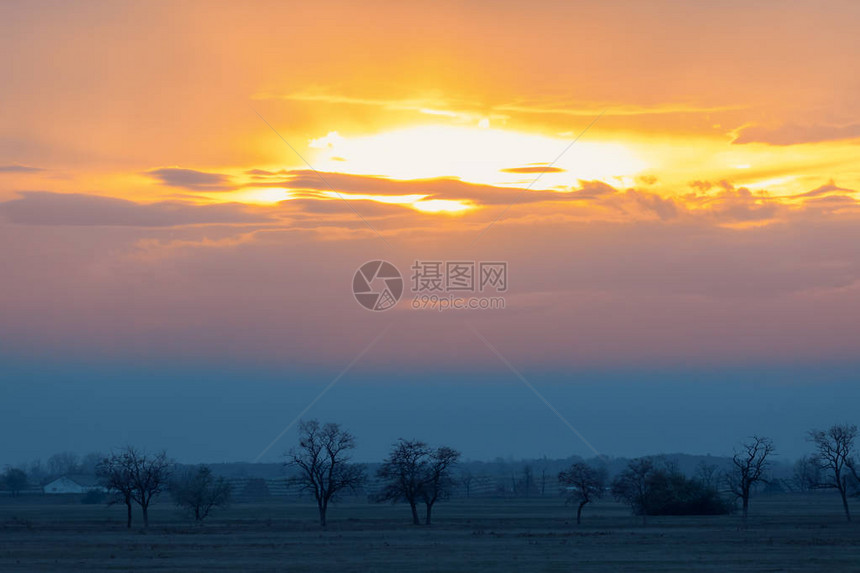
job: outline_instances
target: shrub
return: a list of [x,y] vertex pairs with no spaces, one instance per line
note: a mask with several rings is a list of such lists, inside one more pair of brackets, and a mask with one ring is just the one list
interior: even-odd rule
[[717,515],[729,513],[733,506],[722,498],[718,492],[713,489],[704,487],[700,482],[688,478],[682,474],[663,470],[657,470],[652,478],[652,493],[646,503],[645,508],[649,515]]
[[612,489],[614,497],[630,505],[635,515],[651,515],[716,515],[730,513],[733,506],[724,500],[713,488],[707,487],[699,481],[690,479],[674,469],[656,467],[650,458],[631,460],[626,469],[613,480]]

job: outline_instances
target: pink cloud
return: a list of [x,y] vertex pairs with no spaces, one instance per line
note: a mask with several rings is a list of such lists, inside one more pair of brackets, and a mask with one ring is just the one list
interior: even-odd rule
[[[346,364],[363,348],[368,336],[395,322],[391,335],[368,360],[370,364],[475,366],[496,360],[462,326],[470,320],[519,366],[688,362],[731,362],[773,359],[815,359],[852,356],[860,340],[855,318],[860,301],[859,213],[776,210],[781,224],[745,229],[724,228],[721,222],[775,215],[757,211],[758,196],[727,186],[709,198],[656,205],[651,194],[603,189],[589,201],[566,203],[573,212],[588,207],[624,210],[624,218],[586,221],[562,214],[547,214],[535,205],[516,206],[476,244],[471,243],[487,219],[450,220],[444,228],[422,214],[376,215],[393,226],[387,233],[390,249],[350,213],[318,215],[300,209],[266,230],[255,225],[147,226],[68,225],[29,214],[42,225],[0,223],[0,263],[5,270],[0,306],[2,346],[26,353],[55,348],[70,352],[144,357],[221,358],[279,364]],[[363,262],[380,257],[394,262],[406,276],[414,259],[508,260],[511,278],[507,310],[466,314],[410,311],[402,304],[388,313],[370,313],[357,305],[350,292],[352,274]],[[116,215],[109,208],[107,215],[97,210],[101,223]],[[675,215],[659,217],[660,209],[677,209]],[[427,225],[401,227],[417,220],[428,220]]]

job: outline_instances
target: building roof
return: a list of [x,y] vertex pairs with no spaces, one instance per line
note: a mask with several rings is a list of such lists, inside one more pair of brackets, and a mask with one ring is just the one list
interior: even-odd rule
[[96,476],[81,474],[67,474],[50,481],[48,485],[64,479],[71,481],[82,487],[95,487],[101,485],[97,477]]

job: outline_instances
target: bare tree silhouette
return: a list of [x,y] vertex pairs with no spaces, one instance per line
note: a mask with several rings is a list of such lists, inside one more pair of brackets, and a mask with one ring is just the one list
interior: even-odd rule
[[567,497],[567,503],[577,503],[577,512],[576,517],[577,525],[581,524],[581,516],[584,506],[603,496],[607,476],[604,468],[595,468],[583,462],[576,462],[568,469],[559,473],[558,478],[560,484],[565,487],[564,493]]
[[616,477],[612,484],[612,493],[614,497],[630,505],[634,513],[641,515],[643,527],[647,522],[647,505],[653,477],[656,471],[653,460],[647,457],[634,459],[629,462],[627,468]]
[[459,452],[449,447],[444,446],[430,452],[429,461],[427,471],[421,491],[423,500],[426,508],[425,524],[430,526],[432,508],[438,500],[447,498],[453,490],[455,483],[450,471],[460,458]]
[[194,518],[196,522],[202,522],[211,512],[213,508],[225,506],[230,500],[231,488],[224,478],[213,476],[211,469],[207,465],[202,465],[193,470],[189,470],[170,484],[170,492],[178,506],[187,510]]
[[121,502],[127,506],[127,527],[131,528],[132,518],[131,506],[133,501],[140,505],[145,528],[149,525],[148,510],[151,503],[167,486],[172,464],[164,451],[153,455],[128,445],[121,451],[110,455],[97,464],[97,475],[104,486],[114,495],[110,504]]
[[96,473],[103,487],[105,487],[112,496],[109,505],[123,503],[127,509],[127,528],[131,528],[132,522],[132,507],[134,486],[129,462],[124,452],[110,454],[97,464]]
[[803,492],[809,492],[820,486],[822,479],[821,475],[822,473],[814,456],[803,456],[795,462],[791,482],[798,491]]
[[418,502],[423,501],[426,507],[425,524],[430,526],[432,509],[436,502],[449,496],[455,485],[450,469],[459,461],[460,453],[452,448],[445,446],[433,449],[424,442],[416,440],[406,440],[401,438],[394,446],[391,452],[377,472],[378,477],[387,482],[376,501],[389,501],[393,502],[404,501],[409,504],[414,525],[420,525],[417,509]]
[[304,490],[313,494],[318,506],[320,525],[324,527],[327,522],[327,511],[329,504],[340,492],[358,489],[364,481],[364,467],[351,463],[351,452],[355,447],[355,438],[351,433],[341,428],[339,424],[329,423],[322,425],[315,419],[299,424],[299,445],[289,452],[287,465],[298,468],[298,474],[291,481]]
[[856,476],[854,456],[854,444],[857,434],[857,426],[846,424],[837,424],[825,431],[813,430],[809,432],[809,438],[815,445],[817,450],[814,459],[824,475],[818,487],[837,489],[841,497],[844,511],[847,521],[852,521],[847,498],[848,494],[848,478],[851,472]]
[[6,489],[10,492],[13,497],[19,495],[21,491],[27,488],[28,484],[28,477],[25,471],[21,469],[12,467],[7,467],[2,476],[2,481]]
[[162,451],[156,454],[148,454],[144,451],[130,447],[125,450],[124,455],[131,473],[132,497],[141,507],[144,527],[148,527],[149,523],[148,509],[151,503],[166,487],[170,476],[170,469],[173,464],[167,457],[166,452]]
[[757,483],[766,481],[765,474],[769,464],[768,458],[774,453],[773,441],[768,438],[759,436],[753,436],[748,440],[741,443],[740,449],[735,451],[732,459],[733,467],[726,477],[726,481],[729,491],[742,502],[742,514],[744,519],[748,518],[749,505],[752,489]]

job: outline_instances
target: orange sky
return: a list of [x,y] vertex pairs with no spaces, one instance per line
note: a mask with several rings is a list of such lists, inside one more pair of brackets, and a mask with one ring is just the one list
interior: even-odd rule
[[[859,333],[840,321],[846,305],[855,307],[860,263],[850,247],[858,217],[860,116],[857,109],[860,6],[853,2],[595,3],[536,2],[204,3],[36,2],[0,5],[0,51],[5,54],[0,85],[0,224],[5,262],[16,277],[1,294],[5,319],[29,331],[34,344],[62,345],[83,319],[93,343],[159,349],[160,339],[206,352],[236,344],[248,355],[277,355],[276,344],[237,337],[254,320],[268,320],[266,310],[247,298],[248,284],[268,292],[267,306],[302,292],[288,275],[272,279],[267,264],[314,270],[334,285],[363,261],[384,256],[405,265],[419,256],[458,257],[493,219],[505,214],[470,255],[503,257],[529,270],[511,297],[517,329],[542,329],[545,337],[503,335],[524,360],[565,360],[565,336],[582,337],[582,357],[613,356],[712,359],[727,354],[757,358],[847,352]],[[638,300],[639,326],[661,334],[635,337],[605,314],[585,320],[614,341],[591,349],[588,336],[544,327],[546,305],[571,318],[588,310],[573,303],[580,298],[615,311],[628,302],[629,284]],[[303,304],[283,312],[294,322],[309,308],[319,316],[354,303],[333,287],[309,292]],[[792,343],[773,339],[806,320],[810,330]],[[189,333],[195,329],[226,333],[208,348]],[[349,356],[357,343],[342,331],[336,347]],[[757,309],[759,336],[747,341],[751,308]],[[795,297],[760,306],[760,297],[778,292]],[[687,309],[666,323],[666,308]],[[640,270],[625,259],[640,252]],[[349,314],[356,325],[376,319]]]

